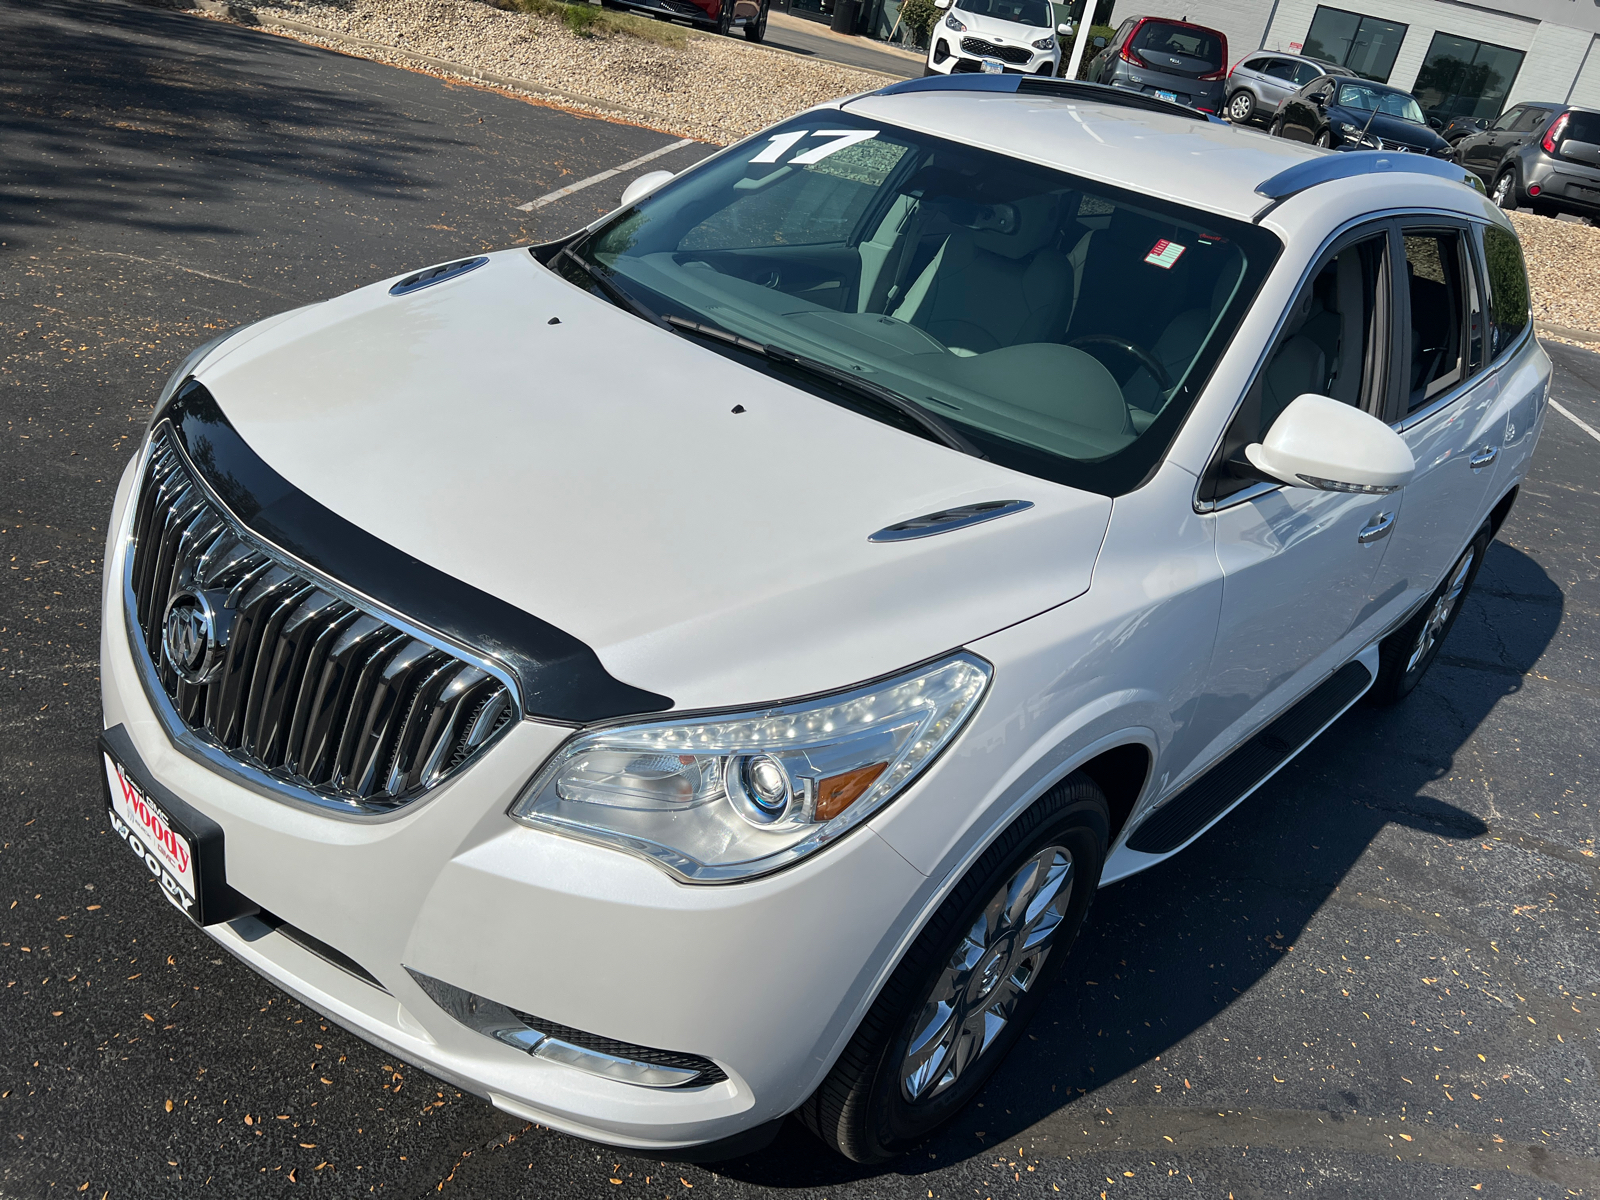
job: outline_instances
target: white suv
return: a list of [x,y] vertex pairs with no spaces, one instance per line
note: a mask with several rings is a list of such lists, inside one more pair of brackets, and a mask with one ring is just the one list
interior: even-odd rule
[[1069,34],[1071,26],[1054,24],[1054,9],[1049,0],[953,0],[935,0],[936,7],[947,11],[933,27],[924,75],[963,73],[1058,75],[1061,59],[1061,45],[1057,34]]
[[527,1120],[653,1154],[725,1155],[756,1145],[793,1112],[844,1155],[876,1161],[909,1147],[970,1100],[1041,1002],[1099,888],[1187,847],[1360,697],[1397,701],[1430,665],[1525,474],[1543,416],[1551,368],[1530,331],[1526,275],[1512,226],[1448,164],[1410,155],[1335,154],[1246,132],[1126,91],[1012,76],[917,80],[818,107],[718,154],[558,243],[461,259],[254,324],[194,353],[168,385],[116,496],[106,561],[102,658],[108,819],[171,899],[219,943],[316,1010],[402,1058]]

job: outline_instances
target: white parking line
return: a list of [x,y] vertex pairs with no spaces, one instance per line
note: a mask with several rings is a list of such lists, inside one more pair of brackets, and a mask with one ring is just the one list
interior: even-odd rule
[[694,144],[694,138],[684,138],[615,167],[516,207],[521,211],[534,211],[559,199],[616,176],[681,148]]
[[1566,409],[1552,398],[1549,402],[1550,407],[1571,421],[1597,441],[1600,441],[1600,431],[1595,428]]

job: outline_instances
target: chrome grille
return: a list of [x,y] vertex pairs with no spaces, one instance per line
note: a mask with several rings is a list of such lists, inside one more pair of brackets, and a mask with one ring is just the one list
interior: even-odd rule
[[1015,64],[1027,63],[1033,55],[1025,48],[996,44],[978,37],[964,37],[961,42],[961,48],[963,52],[984,57],[991,57]]
[[[155,432],[135,510],[128,566],[129,616],[147,666],[188,732],[231,759],[338,807],[370,812],[394,809],[459,770],[516,717],[516,704],[508,684],[495,674],[410,633],[301,568],[249,534],[205,490],[166,425]],[[179,597],[199,599],[211,612],[215,650],[198,682],[181,676],[163,647],[170,605]]]

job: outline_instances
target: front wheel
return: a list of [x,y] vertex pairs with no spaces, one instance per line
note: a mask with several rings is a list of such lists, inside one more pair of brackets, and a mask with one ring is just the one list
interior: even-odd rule
[[716,27],[717,34],[724,37],[731,36],[733,15],[734,0],[721,0]]
[[965,874],[908,950],[829,1075],[798,1112],[804,1123],[837,1153],[862,1164],[885,1161],[912,1148],[970,1103],[1019,1037],[1059,971],[1084,920],[1100,878],[1108,843],[1109,807],[1099,788],[1084,775],[1073,775],[1053,789],[1013,823]]
[[1493,202],[1500,208],[1504,210],[1512,210],[1518,207],[1516,194],[1517,190],[1514,170],[1507,168],[1497,177],[1492,193]]
[[1280,137],[1284,137],[1284,124],[1282,118],[1278,116],[1271,124],[1268,130],[1269,136]]
[[1230,121],[1237,124],[1244,124],[1250,122],[1255,114],[1256,106],[1255,97],[1246,89],[1241,89],[1235,93],[1228,103],[1227,114]]
[[764,40],[767,24],[769,7],[768,3],[762,2],[758,15],[754,22],[747,22],[743,30],[745,36],[748,41],[758,44]]
[[1491,539],[1489,528],[1485,525],[1474,538],[1421,609],[1409,621],[1379,644],[1379,674],[1366,698],[1369,703],[1381,706],[1400,702],[1415,688],[1438,654],[1457,617],[1480,568]]
[[1324,129],[1316,135],[1315,144],[1320,148],[1329,149],[1333,149],[1333,142],[1331,130]]

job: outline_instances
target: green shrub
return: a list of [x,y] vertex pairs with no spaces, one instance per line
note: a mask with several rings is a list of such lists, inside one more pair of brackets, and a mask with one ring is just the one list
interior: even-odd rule
[[932,0],[902,0],[899,12],[899,21],[918,35],[925,37],[937,22],[941,14]]

